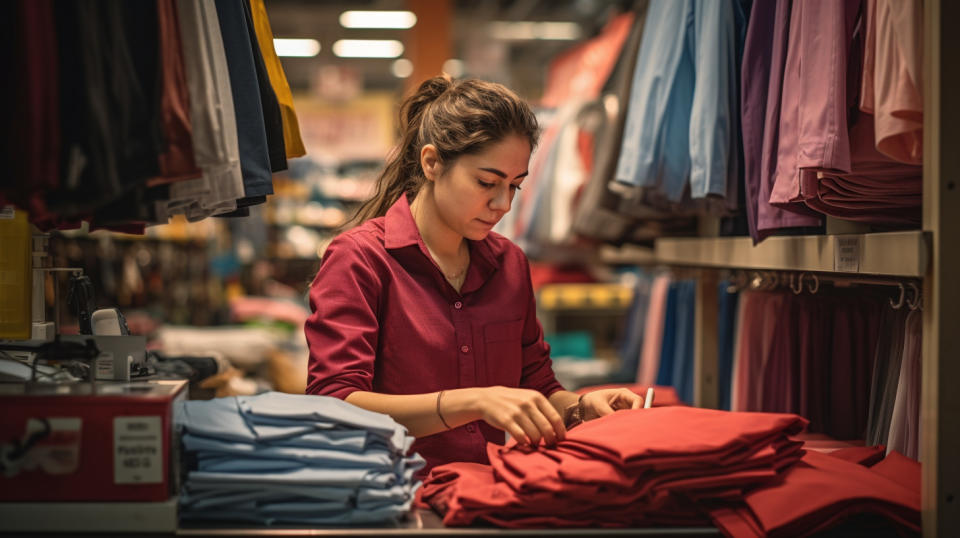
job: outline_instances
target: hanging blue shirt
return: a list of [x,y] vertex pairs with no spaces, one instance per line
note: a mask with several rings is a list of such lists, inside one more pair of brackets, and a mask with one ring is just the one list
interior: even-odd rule
[[633,186],[659,189],[670,201],[680,202],[689,180],[691,196],[695,198],[726,194],[733,129],[731,122],[735,111],[736,73],[735,26],[732,0],[652,0],[649,6],[633,81],[615,180]]

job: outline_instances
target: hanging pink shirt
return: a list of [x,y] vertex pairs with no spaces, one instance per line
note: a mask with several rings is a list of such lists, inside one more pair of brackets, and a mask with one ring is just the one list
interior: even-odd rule
[[879,151],[898,161],[911,164],[922,164],[922,138],[923,102],[922,79],[923,10],[921,0],[865,0],[866,22],[864,63],[860,109],[876,116],[875,146]]

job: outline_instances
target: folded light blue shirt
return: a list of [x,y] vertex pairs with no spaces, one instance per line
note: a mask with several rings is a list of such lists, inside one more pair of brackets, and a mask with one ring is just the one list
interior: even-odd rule
[[195,458],[197,468],[188,473],[180,499],[182,519],[247,521],[261,523],[338,524],[390,522],[406,513],[420,483],[414,480],[414,473],[425,466],[425,460],[417,454],[406,456],[414,440],[404,428],[387,415],[369,412],[335,398],[275,393],[266,393],[258,396],[184,402],[175,408],[175,422],[182,431],[181,442],[185,450]]
[[189,434],[185,434],[181,437],[183,445],[187,450],[213,454],[240,456],[233,460],[250,459],[254,464],[278,459],[314,465],[323,465],[342,468],[356,468],[386,470],[392,470],[399,457],[394,453],[378,448],[370,449],[360,453],[327,449],[291,446],[262,445],[217,439]]
[[275,392],[269,392],[260,395],[237,397],[238,404],[246,419],[253,424],[284,424],[284,420],[290,420],[294,424],[304,421],[311,421],[319,423],[332,423],[346,427],[365,430],[390,440],[398,452],[403,450],[407,434],[406,428],[400,425],[387,415],[366,410],[334,397],[314,395],[298,395]]

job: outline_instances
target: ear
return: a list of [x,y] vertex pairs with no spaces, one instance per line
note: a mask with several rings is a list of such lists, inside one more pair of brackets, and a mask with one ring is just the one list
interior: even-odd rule
[[420,164],[426,178],[430,181],[434,181],[442,175],[442,166],[437,149],[433,144],[425,144],[421,150],[420,157]]

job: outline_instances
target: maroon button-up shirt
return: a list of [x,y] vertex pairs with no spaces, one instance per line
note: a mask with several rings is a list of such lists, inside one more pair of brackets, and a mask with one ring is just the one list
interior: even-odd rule
[[[345,398],[355,390],[394,394],[418,394],[458,388],[499,385],[535,389],[547,396],[562,388],[553,374],[548,347],[537,319],[528,262],[520,248],[493,231],[482,241],[468,241],[471,260],[460,294],[450,286],[428,252],[412,216],[406,196],[402,196],[386,213],[338,236],[327,248],[310,290],[311,315],[304,328],[310,351],[307,393]],[[479,421],[416,440],[412,448],[427,460],[427,468],[454,461],[487,462],[486,442],[504,443],[503,432]]]

